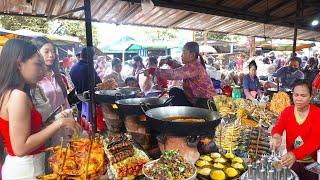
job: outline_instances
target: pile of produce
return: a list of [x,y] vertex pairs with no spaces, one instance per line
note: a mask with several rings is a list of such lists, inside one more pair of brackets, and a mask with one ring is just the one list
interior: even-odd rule
[[143,171],[146,176],[151,179],[158,180],[164,180],[162,179],[171,180],[184,180],[189,178],[195,175],[196,170],[193,165],[192,165],[184,160],[184,158],[180,155],[178,150],[168,150],[170,151],[165,151],[162,156],[158,160],[148,163],[144,166]]
[[235,155],[231,153],[227,153],[223,155],[219,153],[210,153],[212,154],[204,155],[200,156],[199,160],[196,163],[197,171],[199,180],[200,179],[210,179],[215,180],[234,179],[240,177],[243,172],[244,172],[246,168],[244,161],[240,157],[236,157]]
[[73,140],[68,143],[67,147],[63,147],[59,146],[53,147],[46,149],[53,151],[53,155],[49,159],[49,164],[54,173],[38,177],[38,179],[46,180],[51,179],[51,180],[58,179],[85,179],[89,180],[98,179],[107,172],[107,163],[104,152],[102,141],[99,137],[94,140],[91,140],[87,138],[79,138],[81,139]]
[[104,141],[104,146],[105,152],[108,158],[111,161],[110,166],[111,173],[113,177],[112,179],[121,179],[127,177],[131,177],[133,178],[142,175],[142,169],[143,165],[149,161],[148,156],[144,152],[140,150],[135,147],[132,141],[132,137],[128,134],[115,134],[117,135],[108,136]]

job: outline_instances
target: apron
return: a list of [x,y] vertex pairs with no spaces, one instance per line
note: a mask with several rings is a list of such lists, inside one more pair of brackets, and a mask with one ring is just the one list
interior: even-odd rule
[[21,157],[8,155],[6,156],[5,161],[2,168],[2,180],[36,180],[36,176],[43,175],[45,171],[45,165],[44,167],[45,159],[45,153],[40,153],[38,154],[25,156]]

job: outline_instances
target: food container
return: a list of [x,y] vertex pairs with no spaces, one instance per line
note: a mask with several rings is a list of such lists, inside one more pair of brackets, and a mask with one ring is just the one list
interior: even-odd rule
[[[160,159],[156,159],[158,160],[154,160],[147,163],[143,166],[142,171],[143,175],[149,180],[153,180],[153,178],[149,176],[145,173],[146,169],[150,167]],[[192,164],[192,166],[195,172],[192,176],[186,179],[187,180],[196,180],[197,175],[197,171],[196,167]]]

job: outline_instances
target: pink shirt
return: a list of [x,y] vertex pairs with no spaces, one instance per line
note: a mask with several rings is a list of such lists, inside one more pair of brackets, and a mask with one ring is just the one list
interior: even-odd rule
[[183,80],[183,88],[190,101],[194,102],[197,98],[205,98],[209,99],[213,98],[216,94],[216,93],[211,80],[205,69],[199,61],[197,61],[185,65],[179,68],[173,69],[157,69],[155,73],[158,77],[169,80]]
[[53,75],[50,77],[47,76],[42,79],[38,84],[43,90],[46,96],[49,100],[49,102],[52,108],[52,111],[54,111],[58,106],[63,105],[64,109],[70,108],[70,106],[63,94],[62,90],[55,78],[53,73]]

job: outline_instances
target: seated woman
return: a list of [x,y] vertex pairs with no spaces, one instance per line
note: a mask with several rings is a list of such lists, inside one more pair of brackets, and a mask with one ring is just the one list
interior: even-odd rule
[[311,88],[306,81],[302,80],[297,80],[293,86],[293,99],[294,105],[287,107],[281,114],[275,126],[273,127],[272,132],[271,147],[274,151],[278,151],[281,144],[282,135],[285,130],[286,132],[286,145],[287,153],[281,157],[281,164],[284,166],[290,167],[296,172],[300,179],[307,179],[309,180],[318,179],[318,175],[311,172],[305,170],[305,166],[316,161],[317,159],[317,149],[319,148],[320,142],[319,140],[320,134],[319,118],[318,117],[320,113],[320,109],[314,105],[310,104],[311,98]]
[[257,70],[257,66],[255,61],[253,59],[249,64],[249,74],[245,75],[243,79],[243,88],[246,99],[252,100],[256,100],[259,96],[261,93],[260,89],[260,85],[259,80],[256,74]]
[[183,62],[184,66],[174,69],[149,69],[148,72],[155,75],[157,78],[161,78],[169,80],[183,80],[183,90],[178,88],[171,88],[169,95],[174,97],[172,101],[171,100],[172,105],[183,106],[196,106],[207,107],[200,105],[204,100],[213,98],[216,94],[211,80],[205,69],[205,65],[203,60],[199,53],[199,47],[198,43],[194,42],[189,42],[184,45],[183,49],[183,53],[181,57]]

